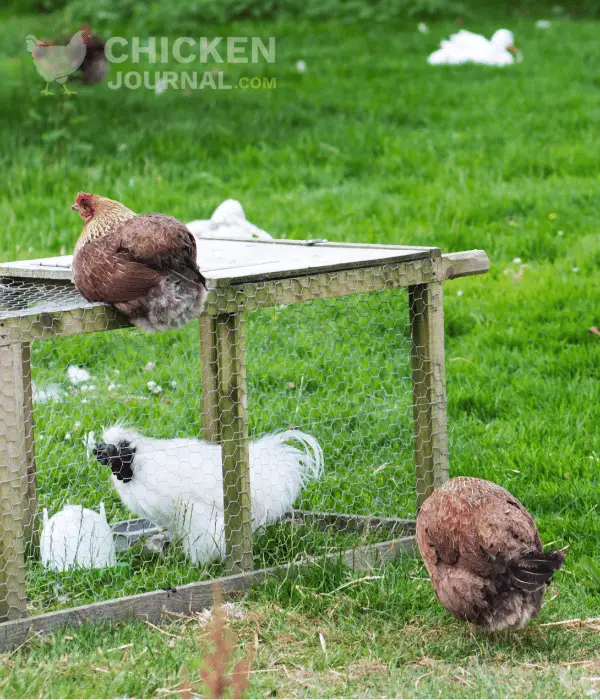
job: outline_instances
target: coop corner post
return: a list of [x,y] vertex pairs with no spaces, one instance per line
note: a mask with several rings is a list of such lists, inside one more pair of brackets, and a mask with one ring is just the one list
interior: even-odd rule
[[443,288],[438,276],[434,276],[433,280],[427,283],[408,286],[411,332],[411,357],[413,400],[414,446],[418,507],[438,487],[448,479],[448,457],[444,339]]
[[35,453],[35,427],[33,407],[33,389],[31,359],[31,344],[22,342],[21,347],[22,358],[21,362],[23,382],[23,409],[24,431],[24,446],[27,469],[28,506],[24,523],[24,530],[26,553],[30,556],[34,556],[39,550],[39,532],[37,516],[37,487]]
[[0,621],[19,618],[26,616],[25,559],[26,529],[31,529],[33,513],[29,495],[31,443],[28,432],[32,426],[26,412],[30,403],[28,397],[29,368],[24,369],[24,362],[28,357],[28,349],[19,343],[0,345]]
[[225,564],[227,573],[239,573],[253,569],[251,497],[250,492],[250,476],[246,374],[243,329],[243,313],[218,315],[214,320],[217,343],[218,385],[218,422],[222,456],[226,557]]

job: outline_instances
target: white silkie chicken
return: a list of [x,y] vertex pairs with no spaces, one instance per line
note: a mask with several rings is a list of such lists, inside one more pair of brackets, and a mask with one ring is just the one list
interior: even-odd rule
[[428,57],[428,63],[434,65],[457,65],[467,63],[472,63],[495,66],[503,66],[522,61],[522,53],[514,46],[514,35],[510,30],[500,29],[495,32],[490,40],[481,35],[466,30],[462,30],[450,36],[449,40],[443,40],[439,48]]
[[49,519],[47,508],[43,509],[43,528],[40,540],[40,551],[42,563],[45,567],[58,571],[66,571],[74,567],[85,568],[102,568],[116,565],[116,557],[112,531],[107,521],[104,505],[101,503],[99,513],[78,505],[68,505]]
[[[132,430],[117,425],[103,432],[103,442],[95,445],[92,451],[100,462],[111,467],[113,484],[125,506],[138,516],[147,518],[156,525],[167,530],[174,539],[181,540],[185,553],[196,563],[205,563],[225,556],[223,486],[220,445],[192,438],[161,440],[145,437]],[[253,531],[264,525],[277,521],[289,511],[302,488],[309,480],[319,478],[323,469],[323,452],[315,438],[299,431],[289,431],[268,435],[250,443],[250,483]]]
[[243,207],[237,200],[229,199],[219,205],[209,220],[196,220],[186,223],[187,227],[196,238],[212,238],[268,240],[273,239],[270,234],[262,230],[247,220]]

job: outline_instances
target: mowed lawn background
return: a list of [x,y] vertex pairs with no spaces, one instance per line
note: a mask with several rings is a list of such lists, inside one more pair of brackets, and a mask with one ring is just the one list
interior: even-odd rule
[[[600,323],[598,297],[600,174],[598,139],[600,108],[598,23],[557,19],[548,30],[536,30],[533,19],[505,19],[525,57],[522,64],[501,70],[480,67],[432,68],[425,56],[457,26],[451,22],[430,23],[430,34],[418,34],[415,20],[392,26],[274,22],[198,28],[197,35],[276,36],[277,57],[274,65],[226,66],[228,82],[257,75],[277,78],[276,89],[213,91],[111,91],[105,83],[71,97],[39,95],[44,85],[24,47],[26,34],[46,38],[64,28],[55,17],[5,15],[0,30],[2,172],[0,258],[5,260],[70,253],[81,226],[70,206],[78,190],[98,192],[120,200],[136,211],[160,211],[182,219],[207,218],[227,196],[241,200],[250,220],[278,237],[439,246],[446,252],[483,247],[493,262],[489,275],[445,284],[446,344],[451,473],[486,477],[510,489],[535,515],[544,542],[569,547],[566,570],[555,578],[539,620],[522,633],[497,637],[475,636],[438,607],[419,560],[406,559],[347,587],[362,576],[334,566],[309,572],[296,581],[273,582],[253,590],[244,603],[245,618],[234,623],[242,648],[255,649],[250,693],[304,696],[368,695],[447,696],[597,696],[600,692],[600,633],[596,627],[540,627],[547,622],[600,615],[600,339],[587,329]],[[41,637],[11,655],[0,655],[0,696],[172,696],[184,676],[197,680],[206,646],[204,630],[195,623],[176,623],[157,631],[139,622],[111,628],[89,626]],[[482,15],[467,27],[489,35],[501,22]],[[181,70],[182,66],[154,64],[143,70]],[[110,33],[131,36],[132,28],[110,26]],[[294,68],[300,58],[308,65],[304,74]]]

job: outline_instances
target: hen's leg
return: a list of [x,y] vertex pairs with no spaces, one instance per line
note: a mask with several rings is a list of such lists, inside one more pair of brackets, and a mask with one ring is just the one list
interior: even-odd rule
[[49,87],[50,83],[46,83],[46,85],[45,89],[41,91],[41,94],[46,95],[53,95],[54,93],[49,90]]

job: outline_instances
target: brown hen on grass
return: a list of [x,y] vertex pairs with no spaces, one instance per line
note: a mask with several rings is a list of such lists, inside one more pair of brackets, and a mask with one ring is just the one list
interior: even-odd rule
[[507,491],[494,483],[477,478],[459,477],[450,480],[428,498],[420,509],[417,520],[417,542],[440,604],[456,617],[492,631],[524,627],[529,619],[538,616],[546,587],[555,571],[561,568],[566,555],[560,550],[544,552],[534,521],[522,504]]

